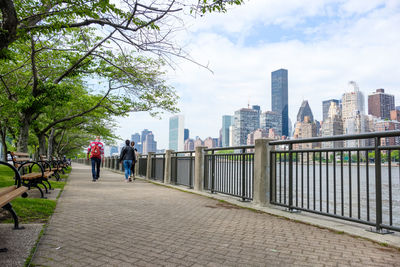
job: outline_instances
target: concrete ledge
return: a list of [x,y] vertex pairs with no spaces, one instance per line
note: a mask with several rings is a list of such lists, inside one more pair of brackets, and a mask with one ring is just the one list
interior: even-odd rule
[[306,212],[296,213],[291,213],[278,206],[262,206],[255,204],[252,202],[241,202],[239,198],[235,198],[230,196],[219,194],[213,194],[206,192],[195,191],[186,187],[166,184],[153,180],[148,180],[140,176],[135,178],[153,183],[182,191],[199,195],[218,200],[224,201],[233,205],[272,215],[281,217],[301,223],[307,224],[318,227],[330,230],[342,235],[344,233],[352,236],[369,240],[385,246],[388,246],[400,249],[400,233],[387,234],[383,235],[367,231],[372,227],[365,225],[318,215]]

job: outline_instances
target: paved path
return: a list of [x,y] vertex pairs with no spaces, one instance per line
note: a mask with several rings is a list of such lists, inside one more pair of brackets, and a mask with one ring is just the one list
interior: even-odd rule
[[218,201],[141,181],[126,184],[122,175],[102,170],[100,181],[95,183],[90,181],[90,172],[87,166],[75,164],[68,183],[61,197],[46,233],[43,237],[33,260],[33,264],[49,266],[237,266],[400,266],[400,251],[381,246],[371,242],[307,225],[229,205]]

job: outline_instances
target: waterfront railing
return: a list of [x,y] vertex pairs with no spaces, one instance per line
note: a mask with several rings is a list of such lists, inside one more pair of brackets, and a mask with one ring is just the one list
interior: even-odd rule
[[[384,233],[390,230],[400,231],[400,131],[388,131],[354,135],[347,135],[289,140],[278,140],[257,139],[254,146],[216,148],[196,147],[196,151],[173,151],[169,150],[165,153],[141,155],[138,160],[136,175],[170,184],[183,185],[196,190],[229,195],[237,197],[244,201],[253,201],[262,205],[274,205],[283,207],[292,212],[303,211],[373,226],[375,231]],[[118,156],[104,159],[103,167],[123,171],[123,166],[118,163]],[[86,159],[77,159],[78,163],[91,164]]]

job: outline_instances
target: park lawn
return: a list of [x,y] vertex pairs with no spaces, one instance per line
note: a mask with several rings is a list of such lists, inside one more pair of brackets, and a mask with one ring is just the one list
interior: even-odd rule
[[[19,197],[14,199],[11,203],[21,223],[43,223],[47,221],[53,213],[56,206],[56,201],[52,200],[37,198],[25,198]],[[14,181],[13,179],[14,175],[13,171],[9,168],[5,166],[0,166],[0,187],[4,187],[13,185]],[[62,190],[66,184],[65,180],[57,182],[53,178],[49,180],[53,188],[58,188]],[[68,173],[72,170],[69,168],[66,172],[66,174],[60,174],[61,178],[68,178]],[[11,217],[1,221],[1,223],[13,223]],[[32,190],[38,190],[33,188]],[[29,190],[27,193],[29,194]]]
[[[41,198],[36,199],[24,198],[20,197],[15,199],[11,203],[19,219],[20,223],[45,223],[50,217],[53,213],[56,206],[56,200],[40,199]],[[10,217],[1,223],[12,223],[13,221]]]

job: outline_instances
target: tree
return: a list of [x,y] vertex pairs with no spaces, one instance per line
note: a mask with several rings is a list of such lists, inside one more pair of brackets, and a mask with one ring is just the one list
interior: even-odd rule
[[[83,1],[79,0],[59,1],[32,1],[10,0],[0,0],[0,57],[7,57],[9,52],[7,48],[17,40],[27,38],[32,34],[47,32],[60,33],[63,29],[82,28],[93,26],[107,28],[114,32],[118,32],[119,38],[125,42],[131,44],[140,50],[153,49],[164,41],[172,29],[161,30],[169,18],[188,10],[193,14],[212,12],[226,12],[226,5],[240,5],[244,0],[202,0],[182,1],[174,0],[160,1],[130,0],[112,3],[108,0]],[[166,49],[170,44],[165,43]]]
[[[182,2],[174,0],[154,2],[150,5],[145,1],[125,1],[118,6],[106,0],[89,1],[51,1],[45,2],[0,0],[0,58],[3,59],[0,66],[1,90],[6,94],[7,106],[12,106],[16,108],[13,114],[19,114],[15,127],[8,129],[9,133],[18,137],[18,150],[27,152],[29,132],[33,122],[41,121],[40,125],[35,125],[35,131],[38,135],[39,148],[43,151],[45,137],[57,125],[87,114],[98,108],[104,108],[115,114],[121,113],[117,105],[124,101],[124,111],[135,111],[146,110],[155,113],[154,109],[174,111],[177,99],[173,89],[165,85],[165,81],[161,79],[162,74],[161,67],[172,55],[189,59],[183,50],[173,44],[168,38],[174,27],[168,22],[172,18],[180,19],[178,14],[189,10],[192,15],[203,14],[207,12],[224,12],[227,5],[241,4],[243,0],[205,0],[189,2]],[[109,84],[108,88],[96,94],[98,101],[91,106],[80,105],[70,110],[74,112],[57,117],[56,107],[63,107],[75,99],[77,89],[85,89],[85,80],[95,78],[105,80]],[[157,58],[146,56],[143,52],[155,54]],[[12,112],[5,107],[2,112]],[[0,126],[8,124],[3,120]]]

